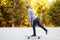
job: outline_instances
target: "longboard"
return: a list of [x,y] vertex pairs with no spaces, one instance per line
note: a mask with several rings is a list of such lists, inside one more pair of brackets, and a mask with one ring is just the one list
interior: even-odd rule
[[41,36],[24,36],[28,38],[26,39],[35,38],[40,39]]

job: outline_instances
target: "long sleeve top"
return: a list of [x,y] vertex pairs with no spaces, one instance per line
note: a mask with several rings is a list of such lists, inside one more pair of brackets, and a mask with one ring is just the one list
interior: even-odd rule
[[37,17],[31,9],[29,9],[31,8],[27,9],[28,15],[28,21],[30,22],[34,21]]

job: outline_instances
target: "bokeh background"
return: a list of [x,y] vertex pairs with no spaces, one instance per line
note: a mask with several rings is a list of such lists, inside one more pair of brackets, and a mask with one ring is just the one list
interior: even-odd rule
[[25,5],[28,3],[29,4],[31,8],[34,12],[40,19],[40,23],[44,26],[49,27],[59,27],[60,25],[60,0],[0,0],[0,27],[29,27],[29,26],[28,22],[29,24],[28,19],[27,11]]

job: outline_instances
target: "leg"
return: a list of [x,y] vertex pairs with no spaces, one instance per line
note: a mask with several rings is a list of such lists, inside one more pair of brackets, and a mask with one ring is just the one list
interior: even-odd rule
[[33,35],[37,36],[36,35],[36,29],[35,28],[36,24],[36,20],[33,21],[33,27],[32,25],[33,29]]
[[38,26],[42,28],[46,33],[47,35],[47,29],[41,25],[39,19],[37,19],[37,22]]

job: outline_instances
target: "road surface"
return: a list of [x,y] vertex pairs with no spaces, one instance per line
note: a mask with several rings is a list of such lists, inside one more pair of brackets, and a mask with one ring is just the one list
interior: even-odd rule
[[28,39],[24,36],[28,36],[33,34],[32,28],[31,27],[29,28],[0,28],[0,40],[60,40],[60,27],[54,28],[56,27],[52,28],[47,28],[48,30],[48,35],[46,35],[44,30],[38,27],[37,29],[36,27],[36,32],[38,36],[44,36],[40,38],[42,39]]

